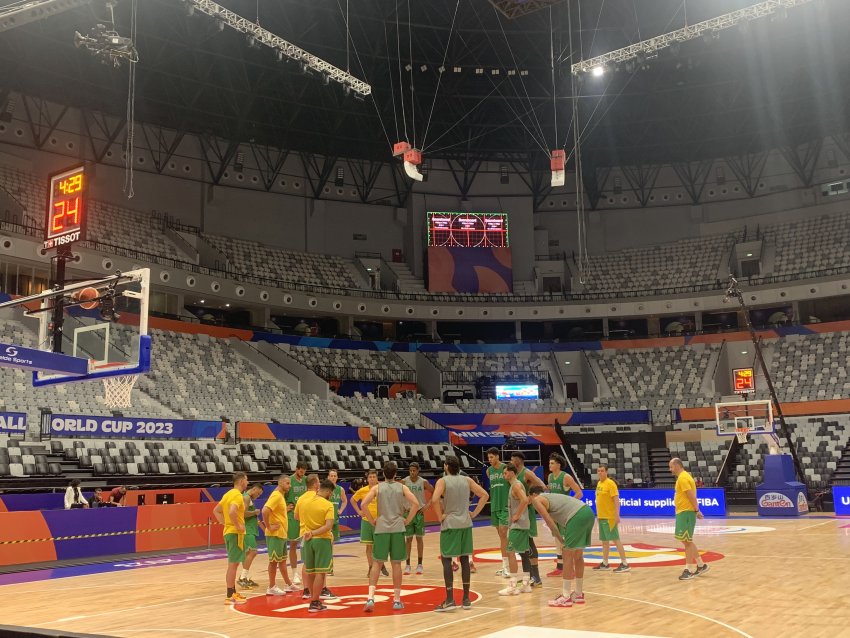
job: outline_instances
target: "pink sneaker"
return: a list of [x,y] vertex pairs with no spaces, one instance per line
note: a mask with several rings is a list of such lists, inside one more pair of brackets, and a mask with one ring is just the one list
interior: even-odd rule
[[570,598],[575,605],[581,605],[585,604],[585,597],[583,593],[579,594],[573,592],[570,594]]
[[565,596],[561,593],[556,599],[548,601],[548,607],[558,607],[565,608],[574,606],[573,600],[569,597]]

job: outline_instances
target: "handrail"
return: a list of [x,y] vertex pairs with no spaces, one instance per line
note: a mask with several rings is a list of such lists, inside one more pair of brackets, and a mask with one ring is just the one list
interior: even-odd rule
[[332,379],[370,381],[392,383],[399,382],[416,383],[416,374],[414,370],[405,370],[391,371],[381,368],[363,368],[356,366],[337,366],[317,365],[311,370],[326,380]]

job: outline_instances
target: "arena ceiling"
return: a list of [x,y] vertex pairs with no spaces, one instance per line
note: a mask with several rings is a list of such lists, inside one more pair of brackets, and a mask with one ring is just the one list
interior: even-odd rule
[[[752,3],[756,0],[526,0],[219,0],[224,6],[371,84],[373,95],[362,100],[287,61],[278,61],[270,49],[250,45],[245,36],[196,11],[192,14],[181,0],[140,0],[138,8],[136,119],[180,131],[327,155],[389,161],[391,144],[403,138],[424,148],[425,158],[525,160],[546,163],[548,149],[571,146],[574,101],[586,166],[645,165],[741,155],[782,146],[794,148],[812,139],[847,131],[850,76],[850,15],[843,0],[818,0],[777,17],[688,42],[653,59],[640,60],[572,84],[570,64]],[[105,65],[74,45],[74,31],[87,32],[106,15],[103,0],[94,0],[90,6],[0,33],[0,88],[122,117],[127,105],[128,68]],[[116,8],[116,27],[123,36],[129,33],[130,0],[121,0]]]

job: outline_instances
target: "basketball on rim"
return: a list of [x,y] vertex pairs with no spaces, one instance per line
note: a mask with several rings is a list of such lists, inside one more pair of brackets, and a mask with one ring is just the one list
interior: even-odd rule
[[73,301],[79,304],[80,307],[85,310],[91,310],[97,308],[99,304],[98,298],[99,294],[97,289],[93,287],[86,287],[74,293],[72,296]]

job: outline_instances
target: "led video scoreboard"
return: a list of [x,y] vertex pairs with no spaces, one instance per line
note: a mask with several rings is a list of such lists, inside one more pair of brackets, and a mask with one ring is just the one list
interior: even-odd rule
[[470,213],[448,212],[429,212],[427,215],[428,247],[465,247],[474,248],[497,247],[509,247],[508,217],[507,213]]

